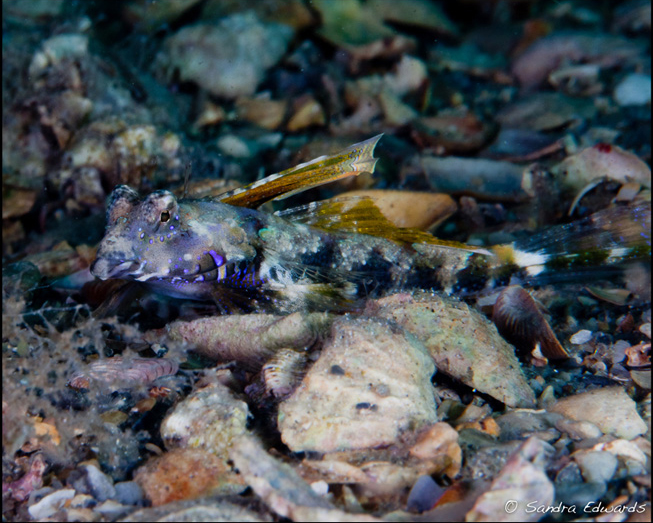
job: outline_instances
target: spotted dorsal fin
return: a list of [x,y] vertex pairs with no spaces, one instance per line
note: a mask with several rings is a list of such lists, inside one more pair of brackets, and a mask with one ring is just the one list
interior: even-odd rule
[[364,172],[373,172],[377,159],[373,157],[374,148],[383,134],[353,145],[334,155],[320,157],[287,170],[269,176],[244,187],[220,195],[215,200],[231,205],[250,208],[256,208],[268,201],[283,199],[315,187]]

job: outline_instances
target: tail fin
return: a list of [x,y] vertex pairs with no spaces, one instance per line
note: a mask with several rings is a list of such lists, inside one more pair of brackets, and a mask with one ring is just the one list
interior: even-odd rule
[[518,267],[521,271],[526,281],[537,282],[565,279],[580,272],[619,267],[628,262],[640,260],[650,260],[651,252],[651,201],[634,203],[627,205],[616,205],[577,221],[564,225],[552,227],[523,240],[519,240],[509,245],[496,246],[492,249],[502,262]]

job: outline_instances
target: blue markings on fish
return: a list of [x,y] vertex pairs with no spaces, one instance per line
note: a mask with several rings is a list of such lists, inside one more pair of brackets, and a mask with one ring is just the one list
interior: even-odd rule
[[245,309],[284,312],[306,309],[333,310],[356,308],[363,299],[411,289],[439,290],[450,294],[468,295],[517,281],[526,283],[560,271],[622,263],[634,259],[650,259],[650,202],[627,206],[615,206],[573,224],[554,227],[521,242],[484,249],[438,239],[423,231],[396,227],[383,216],[371,199],[339,197],[272,214],[257,209],[265,202],[282,198],[335,180],[373,170],[376,162],[373,152],[380,135],[333,155],[322,157],[211,199],[177,199],[170,191],[156,191],[144,197],[125,185],[117,186],[110,197],[107,212],[107,228],[91,272],[101,279],[119,278],[144,282],[156,292],[174,297],[234,304]]

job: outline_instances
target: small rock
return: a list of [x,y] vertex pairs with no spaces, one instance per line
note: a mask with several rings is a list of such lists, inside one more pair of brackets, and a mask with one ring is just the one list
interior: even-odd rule
[[[257,366],[268,360],[275,350],[285,348],[305,349],[313,344],[319,334],[327,332],[331,322],[331,317],[324,313],[303,314],[298,312],[284,316],[267,314],[235,315],[201,318],[190,322],[178,321],[168,324],[167,329],[172,339],[185,341],[205,357],[220,361],[229,361],[234,360]],[[243,336],[242,332],[248,332],[249,336]]]
[[446,491],[441,487],[428,475],[422,475],[417,480],[411,489],[406,504],[406,510],[410,512],[423,512],[432,508],[435,504]]
[[620,106],[643,105],[651,103],[651,76],[637,73],[632,73],[625,77],[616,87],[614,93],[615,100]]
[[519,200],[528,198],[522,186],[524,169],[520,166],[506,162],[477,158],[422,156],[421,165],[431,187],[434,191],[452,194],[468,193],[481,198],[500,198],[511,200]]
[[583,477],[580,468],[577,463],[571,462],[565,466],[556,474],[555,483],[558,489],[558,485],[573,484],[578,484],[583,482]]
[[259,97],[255,98],[239,98],[236,103],[238,117],[251,122],[259,126],[269,130],[277,129],[281,124],[285,116],[288,104],[286,100],[273,100],[268,97]]
[[221,499],[201,498],[203,499],[172,502],[165,505],[142,509],[134,512],[120,520],[126,522],[140,522],[144,523],[153,522],[178,521],[182,522],[203,521],[241,522],[245,523],[256,522],[270,522],[273,518],[264,510],[249,510],[241,505]]
[[184,27],[165,41],[168,63],[168,75],[178,71],[180,80],[194,82],[214,95],[230,99],[252,95],[263,78],[267,69],[272,66],[283,56],[294,31],[286,25],[260,22],[252,12],[235,14],[222,19],[216,24],[200,24]]
[[75,489],[61,489],[47,495],[37,503],[29,507],[28,511],[34,520],[41,520],[53,516],[64,504],[68,500],[72,499],[75,495]]
[[329,452],[374,447],[392,444],[401,432],[417,430],[436,421],[436,410],[430,380],[435,368],[425,348],[416,340],[400,332],[395,332],[386,324],[375,320],[342,318],[334,323],[330,339],[326,343],[318,360],[309,370],[301,384],[290,397],[279,405],[278,423],[282,439],[293,451],[306,451]]
[[576,421],[564,418],[555,423],[555,427],[562,432],[566,433],[570,438],[577,441],[581,440],[597,438],[601,437],[603,434],[601,430],[595,424],[588,421]]
[[444,455],[448,457],[450,464],[444,469],[443,473],[453,479],[460,471],[462,460],[462,451],[458,441],[459,436],[457,431],[444,422],[438,422],[433,425],[420,434],[415,444],[410,448],[409,452],[412,457],[424,462],[437,459],[440,456]]
[[253,152],[247,142],[238,136],[229,134],[229,135],[221,136],[217,141],[217,147],[223,154],[237,158],[243,159],[252,157]]
[[91,494],[96,499],[102,502],[115,497],[116,492],[112,481],[108,476],[103,473],[94,465],[86,465],[84,468],[86,472],[86,479],[87,493]]
[[149,460],[146,464],[138,469],[134,476],[134,480],[154,506],[162,505],[175,501],[219,494],[237,494],[245,488],[241,477],[234,473],[222,458],[218,457],[203,449],[175,449],[160,456]]
[[618,466],[618,459],[614,454],[604,451],[585,451],[581,450],[576,452],[572,455],[573,459],[577,462],[581,470],[585,482],[592,483],[606,483],[611,480]]
[[142,501],[144,494],[143,490],[137,482],[133,481],[118,482],[114,485],[115,491],[115,500],[124,505],[135,505]]
[[636,155],[617,146],[601,143],[583,150],[568,157],[560,163],[550,169],[554,175],[560,178],[561,182],[571,190],[579,191],[596,179],[605,178],[621,183],[636,182],[646,187],[651,187],[651,171],[649,166]]
[[581,345],[588,342],[592,339],[593,333],[589,330],[584,329],[577,332],[569,338],[570,343],[577,345]]
[[235,399],[231,391],[219,382],[215,382],[192,393],[177,405],[171,413],[166,416],[161,426],[161,436],[169,448],[200,448],[222,457],[226,457],[234,441],[244,436],[247,432],[246,426],[248,414],[248,408],[245,402]]
[[583,510],[588,504],[596,501],[602,497],[606,492],[607,488],[605,483],[560,483],[556,485],[556,494],[555,503],[562,503],[565,505],[575,507],[576,514],[583,514]]
[[[469,522],[482,521],[538,521],[542,515],[528,510],[528,503],[538,499],[538,503],[545,506],[553,504],[554,494],[554,487],[544,470],[547,456],[553,453],[554,448],[532,436],[523,443],[511,457],[491,485],[490,490],[481,495],[476,501],[472,509],[466,514],[465,521]],[[514,511],[509,513],[506,509],[506,500],[515,500]]]
[[632,439],[646,432],[648,427],[637,412],[635,403],[622,387],[607,387],[586,392],[560,399],[547,409],[551,412],[557,412],[571,419],[589,421],[597,425],[604,434],[612,434],[625,439]]
[[298,100],[293,114],[287,124],[286,127],[289,132],[295,132],[300,131],[312,126],[323,126],[326,122],[326,117],[322,107],[311,95]]

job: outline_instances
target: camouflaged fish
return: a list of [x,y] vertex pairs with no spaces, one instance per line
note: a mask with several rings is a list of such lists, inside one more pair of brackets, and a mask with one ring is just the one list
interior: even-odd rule
[[331,156],[324,156],[211,199],[177,199],[170,191],[160,190],[142,198],[132,189],[121,184],[111,194],[107,212],[107,229],[90,272],[101,279],[118,278],[145,282],[157,292],[179,298],[213,301],[225,310],[267,310],[285,312],[303,309],[349,309],[358,306],[362,299],[410,289],[431,289],[461,296],[516,282],[522,283],[563,269],[614,264],[650,256],[650,204],[616,207],[569,225],[556,227],[522,242],[485,249],[439,240],[424,231],[396,227],[383,216],[371,199],[340,197],[274,213],[256,210],[265,202],[280,199],[323,184],[374,169],[376,160],[372,155],[380,135]]

